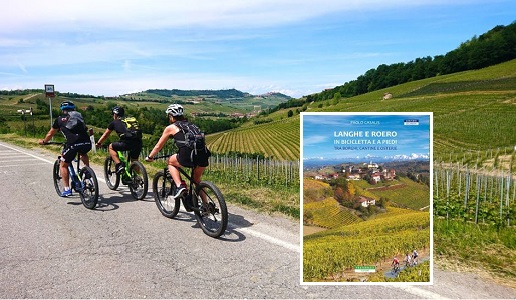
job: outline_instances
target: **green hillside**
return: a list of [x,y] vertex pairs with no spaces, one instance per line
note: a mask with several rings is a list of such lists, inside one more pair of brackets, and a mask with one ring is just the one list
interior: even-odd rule
[[261,95],[253,95],[233,89],[225,90],[203,90],[153,89],[136,93],[123,95],[121,98],[125,101],[132,102],[140,102],[146,105],[150,103],[159,103],[163,104],[178,103],[184,105],[186,110],[190,113],[210,115],[240,113],[257,113],[263,110],[274,107],[284,102],[288,101],[290,97],[280,93],[269,93]]
[[[349,98],[334,99],[309,103],[306,111],[312,112],[321,111],[342,111],[371,112],[377,111],[426,112],[434,112],[434,158],[448,160],[468,155],[477,155],[493,150],[501,149],[511,153],[516,143],[516,136],[514,128],[516,128],[516,59],[508,62],[474,71],[468,71],[411,82]],[[253,142],[243,145],[232,141],[223,151],[231,151],[262,152],[267,156],[273,156],[279,159],[299,159],[299,116],[295,113],[293,117],[287,117],[288,110],[296,110],[296,108],[289,108],[274,114],[285,116],[280,119],[261,124],[249,124],[243,128],[229,131],[223,134],[230,136],[232,140],[244,140],[251,135]],[[219,148],[221,133],[209,137],[210,146]],[[384,93],[391,93],[393,97],[387,100],[383,100]],[[284,147],[284,140],[291,141],[288,147]],[[280,149],[289,148],[288,153]]]

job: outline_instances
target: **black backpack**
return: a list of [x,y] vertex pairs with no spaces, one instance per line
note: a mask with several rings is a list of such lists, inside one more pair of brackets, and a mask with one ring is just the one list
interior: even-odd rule
[[191,157],[193,160],[193,154],[197,155],[197,151],[201,150],[204,151],[206,150],[206,145],[205,136],[204,132],[201,131],[199,127],[192,123],[185,121],[179,121],[174,124],[183,132],[185,140],[183,141],[175,141],[179,145],[183,145],[193,151]]

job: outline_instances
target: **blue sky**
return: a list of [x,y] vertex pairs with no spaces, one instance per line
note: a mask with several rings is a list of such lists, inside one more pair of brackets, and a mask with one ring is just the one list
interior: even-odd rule
[[345,159],[365,161],[371,161],[403,159],[430,159],[430,124],[431,118],[430,114],[406,113],[377,113],[373,115],[369,113],[302,113],[302,156],[304,160],[324,160]]
[[488,31],[497,25],[508,25],[516,20],[516,0],[475,0],[471,1],[425,0],[357,0],[349,1],[327,0],[268,0],[246,1],[227,0],[153,1],[120,1],[18,0],[3,2],[0,23],[0,90],[43,88],[45,84],[54,84],[57,91],[112,96],[149,89],[225,89],[234,88],[255,94],[277,91],[295,97],[306,95],[343,84],[380,65],[411,61],[419,57],[441,55],[456,48],[463,42]]

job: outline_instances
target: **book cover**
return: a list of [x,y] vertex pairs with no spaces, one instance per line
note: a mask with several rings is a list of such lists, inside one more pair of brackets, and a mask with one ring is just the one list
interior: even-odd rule
[[432,284],[432,112],[396,113],[340,113],[301,113],[301,238],[302,242],[301,267],[301,284]]

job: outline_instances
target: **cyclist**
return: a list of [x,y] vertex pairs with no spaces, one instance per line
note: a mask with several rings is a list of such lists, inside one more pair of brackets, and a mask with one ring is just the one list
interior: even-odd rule
[[407,267],[411,265],[411,257],[408,252],[407,254],[406,252],[406,255],[404,261],[405,262]]
[[113,119],[99,140],[97,141],[96,146],[100,147],[104,141],[108,138],[112,131],[116,132],[121,140],[111,143],[108,147],[109,154],[115,163],[116,174],[120,174],[124,170],[125,166],[123,162],[121,162],[116,151],[129,151],[129,156],[132,162],[138,160],[142,149],[142,137],[141,133],[129,137],[127,134],[127,127],[123,120],[125,113],[124,109],[120,106],[116,106],[112,109]]
[[79,152],[80,154],[80,158],[86,166],[89,166],[89,158],[87,153],[91,150],[92,146],[87,129],[81,114],[75,111],[76,107],[74,103],[70,101],[65,101],[61,103],[60,107],[62,114],[56,118],[51,128],[46,135],[44,139],[39,139],[38,142],[41,146],[47,144],[55,134],[60,130],[66,139],[66,143],[61,156],[60,173],[63,180],[64,190],[61,194],[62,197],[67,197],[72,194],[69,183],[69,178],[68,167]]
[[393,262],[392,261],[391,266],[393,266],[393,267],[395,271],[399,270],[399,261],[397,257],[394,257]]
[[178,148],[178,153],[171,156],[168,161],[168,168],[173,180],[175,184],[175,192],[173,196],[175,198],[179,197],[187,189],[186,185],[182,182],[180,173],[177,168],[187,167],[194,168],[193,180],[195,183],[199,183],[205,169],[209,164],[208,160],[211,153],[207,148],[201,151],[197,151],[196,155],[191,159],[193,150],[186,147],[184,143],[185,139],[183,131],[175,123],[178,122],[188,122],[184,115],[184,108],[178,104],[171,104],[166,110],[167,115],[171,124],[165,128],[159,140],[153,149],[145,159],[148,162],[153,161],[153,157],[156,156],[171,136],[173,138]]
[[414,265],[417,265],[418,252],[414,249],[412,255],[412,260]]

